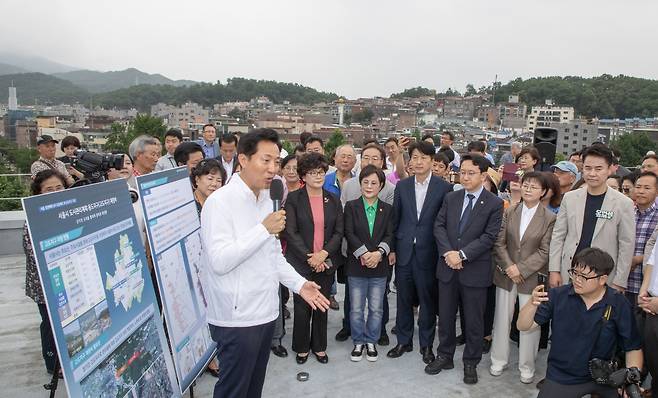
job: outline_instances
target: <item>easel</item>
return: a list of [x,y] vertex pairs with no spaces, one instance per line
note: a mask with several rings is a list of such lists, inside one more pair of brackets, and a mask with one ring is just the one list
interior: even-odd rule
[[59,359],[56,355],[55,361],[55,365],[53,371],[52,377],[50,383],[46,384],[43,385],[43,386],[45,390],[49,390],[50,392],[49,398],[54,398],[58,386],[59,380],[59,373],[61,369],[59,361]]

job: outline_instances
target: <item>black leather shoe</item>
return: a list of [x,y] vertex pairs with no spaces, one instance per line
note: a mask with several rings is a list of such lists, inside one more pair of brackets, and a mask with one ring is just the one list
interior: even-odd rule
[[380,346],[387,346],[390,344],[389,337],[386,332],[383,332],[380,337],[377,344]]
[[542,387],[546,379],[545,378],[541,380],[536,384],[536,388],[541,390]]
[[330,296],[330,303],[329,308],[336,311],[340,309],[339,303],[336,301],[335,296]]
[[456,345],[459,346],[464,345],[465,343],[465,336],[462,334],[461,334],[456,337]]
[[424,370],[426,374],[434,375],[438,374],[443,370],[454,369],[454,363],[452,359],[439,355],[435,360],[426,366]]
[[483,353],[485,354],[489,353],[492,344],[492,340],[484,339],[483,344]]
[[475,365],[465,365],[464,368],[464,375],[463,382],[466,384],[475,384],[478,382],[478,378],[477,374],[476,367]]
[[296,355],[296,360],[297,364],[303,365],[302,364],[306,363],[307,360],[309,355],[307,354],[306,356],[302,356],[299,354]]
[[411,352],[413,349],[413,345],[411,344],[406,345],[398,344],[388,352],[387,355],[390,358],[397,358],[401,356],[405,353],[407,352]]
[[272,346],[271,349],[272,353],[277,356],[283,358],[287,357],[288,355],[288,353],[286,349],[281,345],[277,345],[279,346]]
[[351,332],[349,329],[343,328],[336,334],[335,339],[338,341],[343,342],[341,341],[346,341],[351,336]]
[[328,356],[325,352],[325,355],[321,356],[314,352],[313,353],[315,357],[316,357],[317,361],[323,364],[327,364],[328,362]]
[[433,352],[432,347],[421,347],[420,352],[421,353],[423,362],[427,365],[434,361],[435,360],[435,356]]

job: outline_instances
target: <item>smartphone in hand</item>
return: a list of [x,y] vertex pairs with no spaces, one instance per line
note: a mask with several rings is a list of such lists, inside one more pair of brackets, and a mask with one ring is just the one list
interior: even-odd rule
[[542,286],[543,289],[542,290],[546,292],[547,290],[548,292],[548,276],[542,273],[538,273],[537,280],[539,286]]

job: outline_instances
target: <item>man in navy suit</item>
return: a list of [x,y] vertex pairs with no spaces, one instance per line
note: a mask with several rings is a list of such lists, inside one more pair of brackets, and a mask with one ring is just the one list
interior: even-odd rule
[[397,308],[396,323],[398,344],[388,352],[387,357],[396,358],[413,350],[412,342],[414,326],[413,304],[416,296],[419,300],[419,333],[420,351],[426,365],[435,359],[432,348],[435,335],[438,296],[435,275],[437,256],[437,247],[433,235],[434,221],[446,194],[452,190],[451,185],[439,178],[432,175],[433,156],[435,152],[433,145],[427,142],[416,142],[409,147],[410,164],[414,171],[415,176],[399,181],[394,192],[394,222],[395,230],[394,249],[396,257],[395,271],[397,290]]
[[484,189],[483,184],[490,161],[480,155],[468,154],[461,157],[460,182],[464,189],[449,193],[445,198],[434,227],[434,235],[437,242],[439,258],[436,274],[438,279],[439,303],[439,343],[436,359],[424,369],[427,374],[438,374],[441,370],[454,368],[453,359],[456,346],[455,320],[459,301],[463,303],[462,315],[465,319],[465,346],[463,355],[464,371],[464,384],[477,384],[476,367],[482,356],[483,327],[487,288],[492,282],[492,248],[500,230],[503,213],[503,200]]

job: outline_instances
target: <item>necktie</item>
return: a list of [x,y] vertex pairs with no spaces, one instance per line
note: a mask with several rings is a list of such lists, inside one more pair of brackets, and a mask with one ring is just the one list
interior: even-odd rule
[[463,231],[463,230],[467,224],[468,221],[472,210],[473,200],[476,197],[472,194],[467,194],[467,196],[469,200],[465,210],[464,211],[461,217],[459,224],[459,234],[460,236]]

